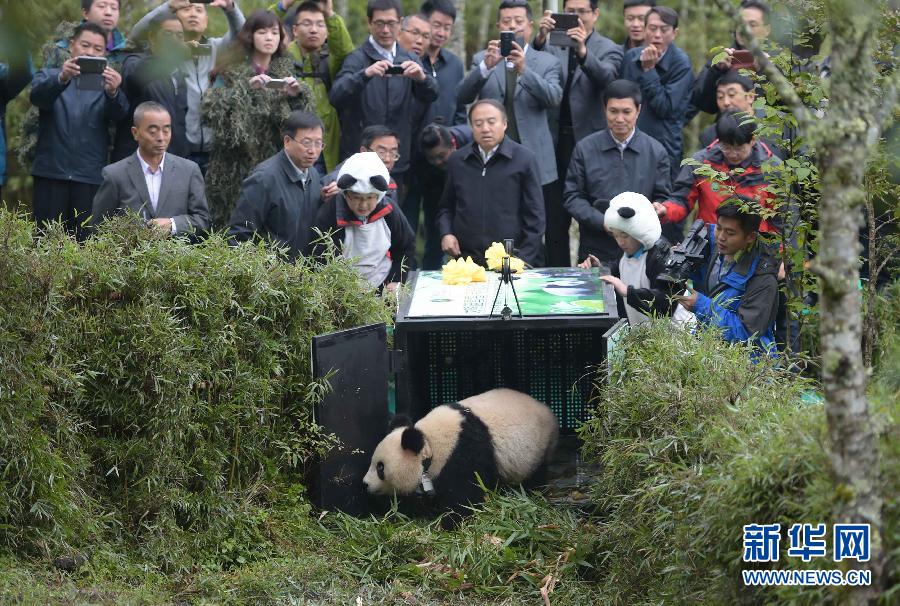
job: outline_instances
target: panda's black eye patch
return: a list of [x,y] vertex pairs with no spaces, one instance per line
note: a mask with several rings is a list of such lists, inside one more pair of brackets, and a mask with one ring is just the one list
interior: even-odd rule
[[379,461],[376,466],[377,476],[378,474],[379,479],[383,481],[385,480],[384,467],[384,463]]

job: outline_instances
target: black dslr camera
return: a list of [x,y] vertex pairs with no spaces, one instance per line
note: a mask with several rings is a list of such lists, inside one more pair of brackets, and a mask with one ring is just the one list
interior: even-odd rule
[[704,221],[698,219],[692,225],[690,230],[682,242],[670,250],[664,263],[664,271],[658,276],[659,280],[676,285],[679,289],[683,288],[690,276],[701,266],[708,256],[709,250],[708,229]]

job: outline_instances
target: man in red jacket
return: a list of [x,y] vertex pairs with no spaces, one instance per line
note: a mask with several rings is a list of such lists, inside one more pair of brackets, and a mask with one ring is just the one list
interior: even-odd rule
[[696,165],[683,165],[673,187],[672,200],[654,204],[661,221],[666,224],[682,222],[693,209],[696,203],[699,207],[697,217],[712,225],[716,222],[716,210],[723,201],[736,197],[752,200],[759,204],[763,218],[760,233],[780,233],[784,226],[783,213],[777,210],[774,196],[768,189],[769,182],[767,172],[781,165],[781,161],[756,135],[756,123],[748,114],[733,110],[722,114],[716,124],[717,138],[710,145],[692,156],[694,160],[723,174],[724,180],[713,180],[702,174],[695,174]]

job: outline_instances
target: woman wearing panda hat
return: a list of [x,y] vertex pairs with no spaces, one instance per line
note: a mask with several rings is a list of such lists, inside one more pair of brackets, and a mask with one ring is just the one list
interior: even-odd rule
[[[649,315],[668,316],[672,311],[672,298],[676,293],[665,283],[656,280],[664,269],[664,264],[671,245],[668,240],[661,236],[661,224],[651,202],[642,193],[624,192],[612,198],[604,216],[604,225],[614,238],[623,253],[618,262],[612,268],[612,275],[601,276],[601,280],[612,284],[617,294],[620,317],[626,314],[632,326],[649,321]],[[602,265],[593,254],[578,266],[584,268]]]
[[375,288],[384,288],[393,292],[405,279],[406,272],[414,264],[415,237],[403,213],[385,196],[390,180],[388,170],[375,152],[362,152],[353,155],[344,162],[338,174],[336,183],[340,191],[320,207],[313,228],[314,234],[309,253],[315,257],[322,257],[327,247],[318,234],[330,234],[332,241],[344,257],[352,260],[359,273]]

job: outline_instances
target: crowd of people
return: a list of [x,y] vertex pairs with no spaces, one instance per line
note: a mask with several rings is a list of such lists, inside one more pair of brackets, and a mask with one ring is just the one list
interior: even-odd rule
[[[601,10],[596,0],[564,0],[562,9],[576,25],[561,30],[549,10],[536,20],[527,1],[501,0],[496,9],[496,33],[469,65],[446,48],[458,16],[450,0],[426,0],[416,14],[404,14],[398,0],[369,0],[366,14],[369,36],[355,48],[345,23],[330,0],[282,0],[245,18],[237,0],[167,0],[139,20],[126,37],[119,29],[119,0],[81,0],[82,20],[46,49],[38,71],[22,48],[2,48],[0,98],[3,107],[29,84],[36,144],[28,151],[34,184],[33,215],[39,224],[60,220],[74,237],[84,239],[107,216],[129,210],[163,233],[196,239],[212,229],[225,230],[234,243],[261,238],[282,246],[289,259],[322,254],[320,235],[326,231],[374,287],[395,289],[408,268],[438,269],[447,257],[470,256],[479,263],[492,242],[512,238],[518,256],[531,266],[569,266],[571,220],[579,227],[578,263],[604,266],[632,323],[649,313],[673,314],[675,302],[702,321],[721,326],[734,341],[752,339],[770,349],[781,269],[756,236],[786,229],[766,181],[784,152],[758,135],[753,106],[757,84],[742,71],[746,42],[737,30],[721,61],[694,72],[688,55],[677,46],[679,14],[653,0],[624,0],[625,41],[612,41],[594,28]],[[686,218],[696,209],[697,217],[714,226],[710,260],[692,291],[662,295],[656,283],[661,255],[681,239]],[[717,115],[716,123],[701,133],[702,150],[685,155],[683,125],[701,111]],[[743,0],[740,12],[753,36],[768,37],[768,7],[759,0]],[[222,10],[229,28],[223,37],[208,36],[208,10]],[[415,235],[421,228],[426,243],[422,259],[415,258]],[[719,170],[725,183],[713,183],[696,164]],[[627,192],[633,204],[623,209],[612,202]],[[0,181],[6,178],[4,135]]]

